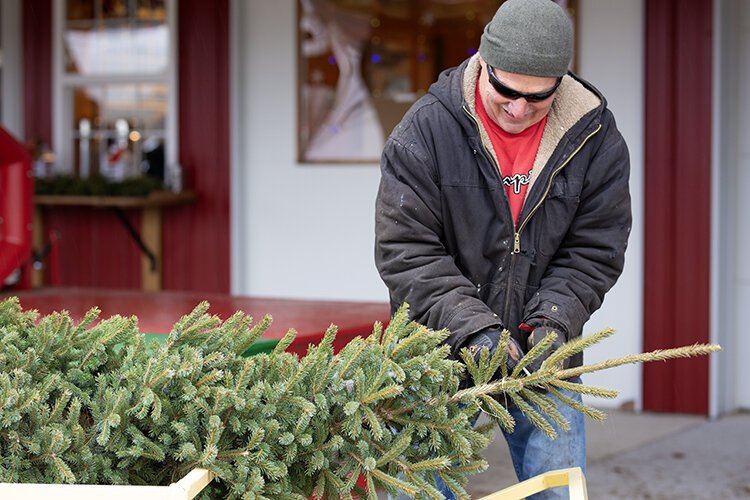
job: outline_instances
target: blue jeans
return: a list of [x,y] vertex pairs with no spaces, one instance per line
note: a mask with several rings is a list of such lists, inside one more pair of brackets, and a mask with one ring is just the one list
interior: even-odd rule
[[[516,423],[514,432],[510,433],[503,431],[517,476],[520,482],[548,471],[580,466],[585,474],[586,468],[586,448],[584,422],[584,415],[553,398],[557,405],[558,410],[570,422],[570,430],[566,432],[551,422],[557,433],[557,439],[551,440],[528,419],[521,412],[516,405],[510,405],[508,409]],[[533,500],[552,499],[569,499],[567,487],[563,486],[546,490],[528,498]],[[448,500],[456,499],[453,495],[437,476],[436,478],[438,488]],[[581,395],[565,390],[560,390],[563,394],[581,403]],[[580,378],[576,376],[571,382],[580,383]]]

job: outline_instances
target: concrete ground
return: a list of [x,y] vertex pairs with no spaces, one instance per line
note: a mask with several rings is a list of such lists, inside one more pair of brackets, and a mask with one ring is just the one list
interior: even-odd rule
[[[638,413],[607,409],[609,417],[602,423],[587,421],[588,468],[586,476],[589,499],[648,499],[653,500],[686,499],[750,499],[750,413],[738,413],[714,420],[693,416]],[[517,482],[504,439],[499,432],[485,454],[490,466],[487,472],[472,477],[468,490],[473,498],[480,498]]]

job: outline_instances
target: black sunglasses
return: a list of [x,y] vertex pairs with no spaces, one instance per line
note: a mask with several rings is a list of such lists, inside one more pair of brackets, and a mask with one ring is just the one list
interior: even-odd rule
[[489,82],[499,94],[506,98],[513,100],[523,98],[529,102],[540,102],[545,100],[552,96],[560,85],[562,78],[558,78],[557,81],[552,88],[546,91],[537,93],[521,93],[501,83],[496,77],[494,73],[494,68],[486,63]]

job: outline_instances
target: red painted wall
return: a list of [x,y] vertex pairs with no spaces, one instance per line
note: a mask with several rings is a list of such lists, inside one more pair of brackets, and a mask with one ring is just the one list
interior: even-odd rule
[[[178,7],[179,23],[178,63],[179,73],[179,159],[185,170],[186,186],[198,193],[199,201],[194,205],[169,209],[164,212],[163,253],[163,284],[165,289],[216,292],[229,292],[229,230],[229,62],[228,1],[180,0]],[[59,235],[60,276],[62,285],[115,288],[140,288],[140,252],[112,213],[75,208],[67,208],[45,212],[45,226]],[[51,75],[52,69],[51,0],[24,0],[23,5],[26,138],[39,137],[51,144]],[[129,219],[136,228],[139,224],[138,213],[129,213]]]
[[52,126],[51,122],[52,110],[52,93],[50,84],[52,76],[52,45],[51,0],[25,0],[22,4],[22,32],[24,88],[25,139],[29,140],[37,138],[48,144],[52,142]]
[[[709,341],[711,141],[712,0],[647,0],[646,5],[646,58],[645,223],[644,351]],[[701,358],[644,364],[644,410],[708,414],[709,368],[707,356]]]
[[230,287],[230,206],[229,193],[230,171],[229,116],[229,1],[179,0],[179,78],[180,84],[179,107],[179,157],[189,186],[198,192],[199,202],[191,208],[172,211],[164,219],[164,284],[167,289],[221,292],[228,292]]

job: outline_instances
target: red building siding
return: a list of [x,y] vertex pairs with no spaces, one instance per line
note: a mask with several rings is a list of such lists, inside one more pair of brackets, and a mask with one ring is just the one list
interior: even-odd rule
[[[712,0],[648,0],[646,4],[646,60],[645,223],[644,351],[709,341],[711,141]],[[708,413],[709,370],[708,358],[700,358],[644,365],[644,410],[704,414]]]
[[48,144],[52,144],[52,91],[51,87],[52,73],[52,43],[51,0],[25,0],[22,4],[22,33],[23,55],[25,140],[38,139]]
[[164,219],[164,286],[168,289],[220,292],[228,292],[230,287],[230,213],[229,184],[230,180],[229,105],[229,1],[180,0],[179,5],[179,111],[179,156],[188,184],[199,194],[199,201],[195,206],[170,212]]
[[[205,2],[201,0],[180,0],[178,4],[179,132],[179,160],[185,170],[186,187],[198,193],[199,201],[194,205],[165,210],[163,238],[163,285],[165,289],[216,292],[229,292],[229,230],[229,63],[228,0]],[[117,288],[140,288],[140,252],[114,216],[108,212],[69,208],[50,211],[45,214],[46,229],[56,231],[59,236],[60,277],[63,285]],[[23,4],[26,139],[38,137],[51,145],[52,0],[25,0]],[[140,225],[137,213],[128,213],[129,220],[136,228]]]

